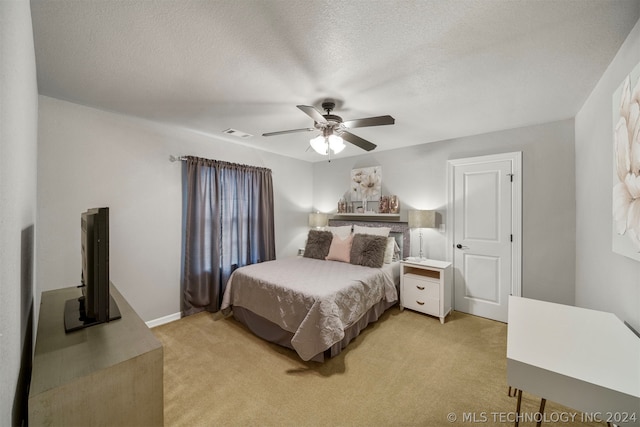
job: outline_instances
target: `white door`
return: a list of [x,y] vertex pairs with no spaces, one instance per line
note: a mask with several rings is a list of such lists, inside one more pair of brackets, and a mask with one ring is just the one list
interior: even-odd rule
[[455,310],[506,322],[509,294],[520,295],[520,208],[516,206],[520,200],[520,153],[509,153],[503,155],[487,156],[450,161],[450,204],[453,223],[453,232],[450,240],[454,270],[454,306]]

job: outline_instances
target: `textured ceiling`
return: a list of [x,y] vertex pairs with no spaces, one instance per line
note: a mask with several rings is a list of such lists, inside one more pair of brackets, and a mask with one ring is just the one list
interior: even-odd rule
[[[296,104],[319,105],[324,98],[337,99],[339,107],[333,112],[347,120],[388,114],[396,118],[396,125],[356,129],[352,132],[377,144],[377,151],[574,117],[640,15],[640,0],[430,0],[415,1],[187,0],[31,0],[39,90],[41,94],[109,111],[176,125],[231,142],[238,142],[311,162],[327,159],[307,149],[310,132],[262,138],[261,133],[313,126],[312,120],[296,108]],[[242,139],[221,133],[231,127],[255,136]],[[358,155],[365,152],[349,144],[340,157]]]

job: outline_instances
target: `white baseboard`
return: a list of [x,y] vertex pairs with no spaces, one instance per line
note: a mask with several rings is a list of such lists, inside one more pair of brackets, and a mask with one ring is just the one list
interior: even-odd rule
[[181,318],[181,313],[179,312],[177,313],[171,314],[163,317],[146,322],[145,322],[148,327],[151,328],[172,322]]

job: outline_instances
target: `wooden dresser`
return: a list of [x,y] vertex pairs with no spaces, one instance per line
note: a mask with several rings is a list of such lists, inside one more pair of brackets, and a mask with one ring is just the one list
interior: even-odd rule
[[42,294],[28,404],[29,426],[163,426],[163,349],[161,344],[113,285],[110,285],[111,294],[120,309],[123,318],[65,334],[64,319],[65,301],[81,296],[80,289],[73,287],[44,292]]

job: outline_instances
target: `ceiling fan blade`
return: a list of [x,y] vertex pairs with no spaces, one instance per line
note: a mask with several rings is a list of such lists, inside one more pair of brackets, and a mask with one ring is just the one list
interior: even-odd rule
[[320,112],[317,111],[314,107],[310,106],[301,105],[297,105],[297,109],[298,108],[310,117],[316,122],[321,123],[326,123],[327,121]]
[[345,121],[343,124],[347,127],[350,128],[366,127],[370,126],[391,125],[395,124],[395,119],[389,115],[381,116]]
[[370,151],[376,148],[376,145],[347,131],[343,131],[340,136],[345,140],[363,149],[363,150]]
[[318,130],[314,128],[299,128],[301,129],[296,129],[281,131],[271,132],[267,133],[263,133],[262,136],[266,137],[268,136],[272,136],[285,134],[301,132],[314,131]]

